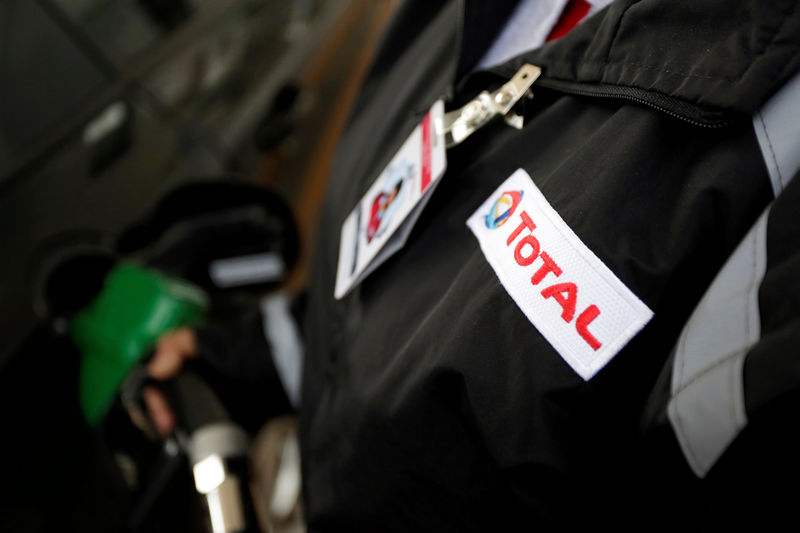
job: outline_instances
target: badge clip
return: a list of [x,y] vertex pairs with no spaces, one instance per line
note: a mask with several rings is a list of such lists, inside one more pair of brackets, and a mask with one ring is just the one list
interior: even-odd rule
[[461,108],[444,114],[440,126],[445,139],[446,148],[458,145],[474,132],[482,127],[498,114],[504,116],[508,124],[518,129],[522,128],[522,115],[510,112],[525,94],[532,96],[530,89],[532,85],[541,74],[541,68],[530,64],[524,64],[510,80],[494,92],[483,91],[475,98]]

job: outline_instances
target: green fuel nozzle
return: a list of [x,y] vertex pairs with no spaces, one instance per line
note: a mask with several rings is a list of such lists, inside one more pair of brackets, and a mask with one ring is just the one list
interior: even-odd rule
[[151,351],[162,334],[176,328],[195,324],[201,320],[208,306],[207,296],[201,289],[184,281],[166,276],[156,271],[121,261],[109,271],[97,296],[74,316],[69,327],[70,336],[81,352],[80,385],[80,403],[87,421],[95,426],[107,411],[124,379],[136,364],[142,361]]

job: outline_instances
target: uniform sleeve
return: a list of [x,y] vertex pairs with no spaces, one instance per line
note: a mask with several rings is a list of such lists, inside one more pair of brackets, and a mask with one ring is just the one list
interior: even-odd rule
[[797,449],[800,438],[796,415],[800,402],[800,277],[800,181],[792,180],[762,216],[719,274],[689,320],[649,402],[645,418],[645,439],[644,470],[657,478],[663,492],[661,500],[692,511],[682,513],[682,520],[694,520],[704,530],[740,529],[752,526],[769,530],[793,519],[794,505],[800,495],[795,481],[800,471]]

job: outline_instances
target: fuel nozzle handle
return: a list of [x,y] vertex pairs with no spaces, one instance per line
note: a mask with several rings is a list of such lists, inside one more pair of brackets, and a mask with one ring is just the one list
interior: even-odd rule
[[211,387],[195,373],[187,369],[173,379],[160,384],[175,413],[178,427],[186,433],[186,449],[197,490],[203,497],[207,506],[212,533],[256,532],[260,531],[249,491],[248,437],[242,428],[231,421],[224,407]]
[[175,377],[168,380],[155,382],[165,395],[175,415],[178,427],[188,435],[191,435],[203,427],[230,421],[230,416],[215,392],[207,382],[188,365]]

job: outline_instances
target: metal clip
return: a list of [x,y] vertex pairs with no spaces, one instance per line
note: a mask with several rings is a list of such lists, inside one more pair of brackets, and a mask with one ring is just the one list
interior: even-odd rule
[[541,68],[525,63],[510,80],[497,90],[491,93],[484,91],[460,109],[446,113],[442,118],[440,133],[445,135],[445,142],[447,148],[457,145],[496,116],[503,115],[509,124],[520,129],[522,124],[522,116],[508,114],[519,100],[528,93],[531,86],[541,74]]

